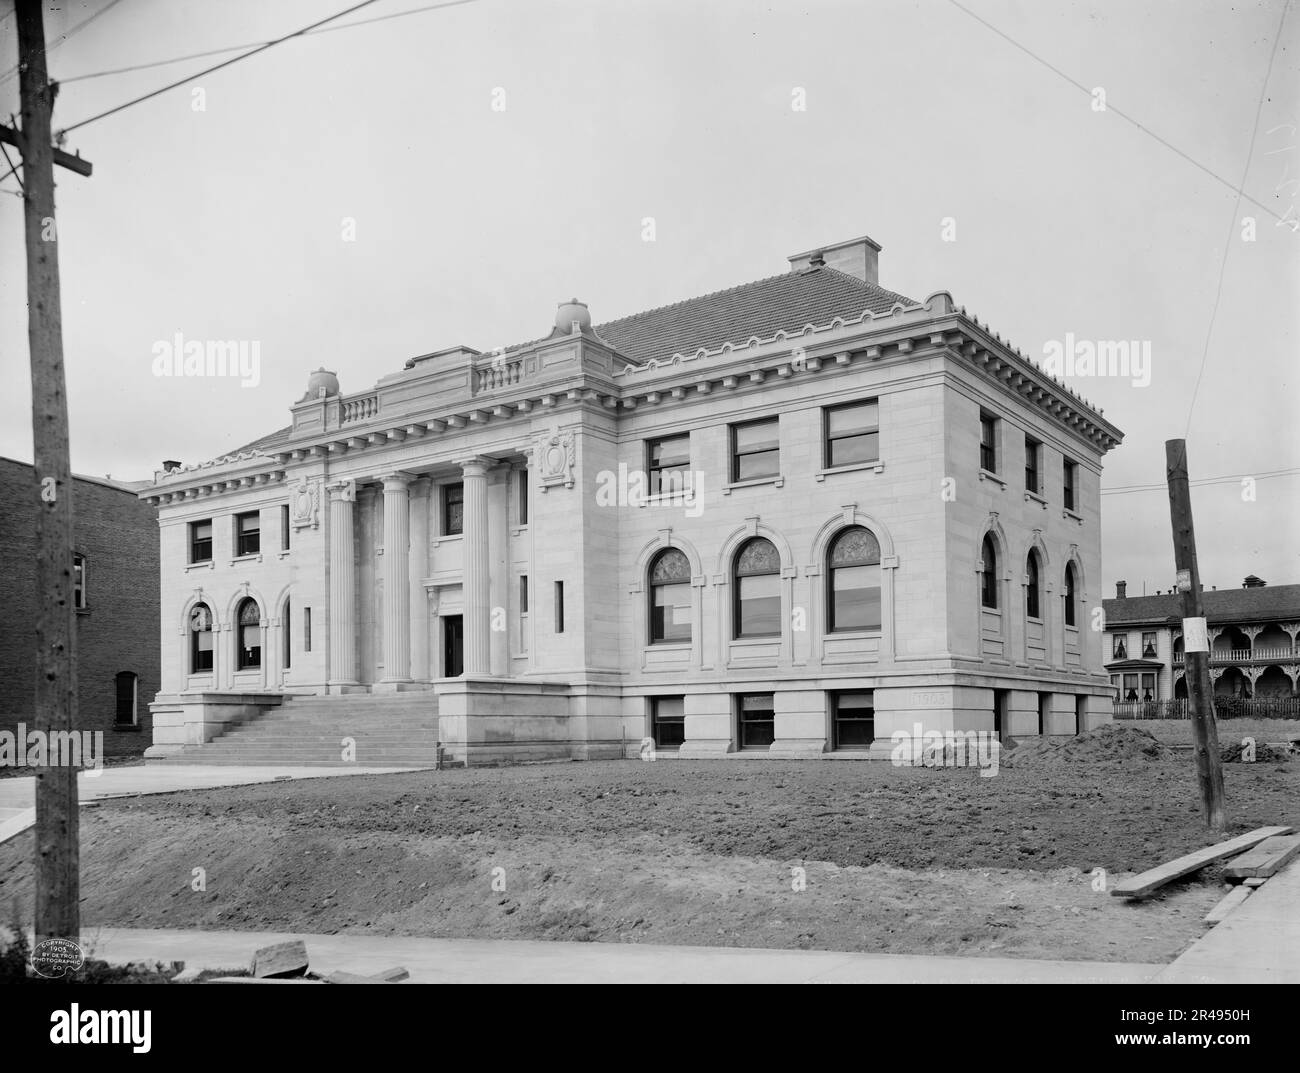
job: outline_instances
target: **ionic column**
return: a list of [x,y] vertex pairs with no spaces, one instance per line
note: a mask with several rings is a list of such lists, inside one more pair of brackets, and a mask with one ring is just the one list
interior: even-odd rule
[[383,616],[383,633],[384,683],[410,682],[410,604],[409,581],[409,500],[408,487],[413,475],[399,472],[383,477],[384,514],[383,527],[383,557],[382,572],[384,587]]
[[491,623],[489,534],[487,472],[492,460],[476,457],[462,462],[464,498],[463,536],[464,672],[466,677],[482,677],[490,674],[490,627]]
[[330,578],[329,645],[330,664],[328,684],[336,693],[337,687],[357,685],[356,644],[356,596],[354,514],[356,490],[354,481],[344,481],[327,486],[330,497],[329,534]]

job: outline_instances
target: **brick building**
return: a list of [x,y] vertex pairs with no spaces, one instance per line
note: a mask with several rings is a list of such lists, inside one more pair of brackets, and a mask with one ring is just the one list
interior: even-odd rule
[[[158,526],[155,513],[136,496],[140,485],[73,475],[78,706],[75,730],[103,731],[105,756],[141,754],[151,742],[152,721],[148,705],[160,685],[158,616],[159,584]],[[20,721],[32,727],[35,684],[33,674],[35,610],[41,597],[34,589],[35,533],[39,483],[31,465],[0,457],[0,499],[6,506],[0,514],[0,599],[5,609],[5,627],[0,633],[0,730],[14,730]]]
[[[892,735],[916,729],[1062,735],[1110,719],[1109,686],[1087,612],[1100,601],[1100,470],[1120,430],[940,291],[918,302],[878,285],[878,244],[865,237],[792,256],[781,275],[595,326],[582,302],[563,302],[548,336],[492,354],[461,346],[416,357],[369,389],[344,395],[334,374],[318,369],[291,410],[293,424],[225,457],[160,473],[143,495],[161,512],[163,677],[152,756],[217,758],[230,725],[264,714],[266,753],[257,752],[257,725],[239,728],[227,757],[273,759],[278,746],[320,738],[318,760],[338,759],[335,742],[400,716],[462,760],[633,755],[644,736],[678,756],[889,754]],[[315,721],[285,721],[292,709]]]

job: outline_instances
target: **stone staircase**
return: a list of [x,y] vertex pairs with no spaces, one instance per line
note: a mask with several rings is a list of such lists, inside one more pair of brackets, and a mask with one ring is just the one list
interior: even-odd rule
[[[295,766],[432,766],[437,763],[438,703],[435,691],[425,691],[378,695],[358,694],[295,697],[203,745],[188,746],[182,754],[159,759],[150,763],[194,765]],[[344,738],[354,739],[353,761],[343,760]]]

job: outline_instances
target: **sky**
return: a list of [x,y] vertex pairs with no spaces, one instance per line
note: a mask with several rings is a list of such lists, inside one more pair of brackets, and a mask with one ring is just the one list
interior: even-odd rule
[[[578,296],[599,322],[787,270],[787,255],[867,233],[881,244],[880,283],[919,300],[941,289],[1038,362],[1064,341],[1131,341],[1150,375],[1066,377],[1125,434],[1103,463],[1103,561],[1108,583],[1126,578],[1130,596],[1171,587],[1173,572],[1163,441],[1186,436],[1192,480],[1224,479],[1192,488],[1202,580],[1232,588],[1251,572],[1274,584],[1300,581],[1300,446],[1296,414],[1300,223],[1300,12],[1278,0],[1109,0],[1077,3],[1003,0],[811,0],[762,4],[733,0],[478,0],[296,39],[68,133],[65,147],[94,162],[93,177],[56,173],[63,322],[74,471],[123,480],[148,479],[165,457],[200,462],[285,426],[313,368],[336,370],[345,393],[364,390],[412,356],[462,343],[484,351],[547,334],[558,302]],[[357,0],[62,0],[45,14],[51,77],[61,81],[53,127],[66,128],[238,53],[86,79],[90,74],[280,37],[347,8]],[[32,459],[22,200],[0,195],[0,456]],[[154,376],[155,343],[183,338],[256,341],[261,359],[260,382]],[[19,112],[14,0],[0,0],[0,116]],[[332,26],[425,8],[421,0],[379,0]]]

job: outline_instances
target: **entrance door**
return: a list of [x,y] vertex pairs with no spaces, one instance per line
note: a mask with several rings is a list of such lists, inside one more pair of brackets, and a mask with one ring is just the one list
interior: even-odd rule
[[460,677],[463,673],[463,620],[461,615],[443,616],[443,677]]

